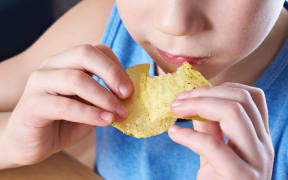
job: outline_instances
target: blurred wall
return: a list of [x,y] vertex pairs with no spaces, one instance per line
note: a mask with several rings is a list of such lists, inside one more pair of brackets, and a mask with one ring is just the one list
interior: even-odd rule
[[62,15],[68,10],[82,0],[53,0],[53,15],[55,19],[56,19]]
[[53,22],[73,6],[82,0],[0,0],[0,61],[1,61],[20,53],[26,49],[42,35]]
[[53,21],[52,9],[52,5],[51,0],[0,0],[0,61],[12,56],[21,52],[29,46],[42,34]]

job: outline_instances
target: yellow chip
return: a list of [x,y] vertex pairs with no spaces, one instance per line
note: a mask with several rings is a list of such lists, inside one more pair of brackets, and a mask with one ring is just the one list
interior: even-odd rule
[[[211,84],[196,70],[188,63],[186,62],[180,67],[179,67],[175,73],[168,73],[167,75],[161,76],[150,77],[148,73],[149,71],[149,64],[145,64],[137,65],[127,69],[127,72],[133,82],[135,90],[133,95],[122,103],[128,108],[128,118],[121,122],[116,122],[112,125],[127,135],[139,138],[155,136],[168,130],[168,128],[176,122],[177,118],[170,110],[170,105],[176,98],[179,93],[197,88],[203,86],[211,86]],[[196,120],[204,120],[199,117],[191,117]]]

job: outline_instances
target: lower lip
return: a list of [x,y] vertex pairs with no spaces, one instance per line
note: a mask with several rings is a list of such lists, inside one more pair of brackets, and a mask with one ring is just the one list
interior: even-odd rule
[[200,64],[206,61],[207,59],[208,58],[200,57],[202,58],[196,57],[192,57],[176,56],[172,55],[159,49],[157,49],[162,58],[167,62],[171,64],[173,64],[177,66],[181,66],[184,62],[187,62],[192,65],[199,64]]

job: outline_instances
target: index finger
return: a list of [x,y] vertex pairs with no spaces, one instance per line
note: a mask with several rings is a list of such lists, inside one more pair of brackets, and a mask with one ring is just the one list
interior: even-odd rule
[[63,68],[78,69],[83,71],[87,71],[94,74],[98,77],[102,79],[113,92],[121,98],[125,98],[129,97],[132,93],[134,88],[132,83],[128,75],[124,69],[119,62],[115,61],[115,58],[111,58],[111,54],[107,55],[108,54],[103,51],[103,47],[98,49],[98,46],[86,45],[82,45],[71,49],[59,55],[53,57],[41,68]]

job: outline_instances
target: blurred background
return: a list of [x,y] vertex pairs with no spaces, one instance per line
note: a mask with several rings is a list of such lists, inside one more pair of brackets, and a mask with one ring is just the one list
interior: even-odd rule
[[0,0],[0,61],[2,61],[23,51],[35,41],[52,23],[64,13],[76,4],[82,0]]
[[[63,14],[68,10],[81,1],[82,0],[0,0],[0,62],[6,59],[15,55],[19,54],[36,41],[47,28]],[[92,169],[94,161],[95,153],[95,138],[93,133],[85,139],[79,143],[65,150],[69,154],[87,166]]]

